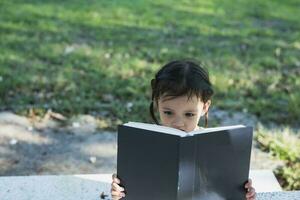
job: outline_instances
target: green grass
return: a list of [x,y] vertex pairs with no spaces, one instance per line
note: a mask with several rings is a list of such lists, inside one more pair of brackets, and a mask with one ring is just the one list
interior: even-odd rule
[[[148,106],[150,91],[149,81],[160,66],[173,59],[184,58],[195,58],[204,62],[210,72],[216,91],[213,106],[231,110],[240,110],[244,108],[264,121],[292,125],[299,121],[300,111],[300,68],[300,29],[298,9],[300,5],[298,0],[278,1],[249,1],[245,0],[235,1],[196,1],[182,0],[175,3],[169,0],[161,1],[143,1],[121,0],[99,1],[91,0],[87,2],[79,1],[33,1],[1,0],[0,5],[0,34],[1,38],[0,51],[0,108],[26,113],[29,108],[44,110],[50,108],[67,115],[82,113],[96,113],[107,110],[110,118],[126,121],[130,120],[149,121]],[[131,101],[133,105],[131,112],[123,105]],[[112,99],[104,100],[108,94],[113,95]]]

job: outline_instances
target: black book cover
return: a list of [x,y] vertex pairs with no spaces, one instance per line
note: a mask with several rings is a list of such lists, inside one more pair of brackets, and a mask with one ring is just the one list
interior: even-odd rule
[[182,136],[169,134],[156,131],[120,125],[118,128],[118,145],[117,174],[121,181],[121,185],[125,187],[126,193],[124,200],[199,200],[239,200],[245,198],[245,192],[244,185],[248,178],[252,140],[252,128],[248,127],[243,127],[234,129],[213,131],[213,132]]

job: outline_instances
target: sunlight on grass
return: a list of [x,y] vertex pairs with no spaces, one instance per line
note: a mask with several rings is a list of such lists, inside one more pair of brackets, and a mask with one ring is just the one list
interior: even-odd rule
[[[216,105],[233,110],[244,107],[264,121],[274,120],[278,123],[296,123],[296,118],[299,114],[298,104],[300,97],[290,93],[300,86],[298,79],[300,62],[299,57],[299,34],[296,30],[299,26],[294,20],[299,18],[296,9],[297,2],[290,0],[283,3],[279,1],[255,1],[251,2],[244,0],[233,3],[218,0],[206,1],[197,1],[183,0],[171,5],[169,0],[148,2],[116,1],[103,2],[93,1],[88,4],[78,1],[66,1],[62,3],[52,0],[40,2],[32,0],[25,2],[20,1],[0,2],[4,8],[0,15],[1,38],[4,38],[1,48],[0,72],[3,79],[1,93],[5,98],[1,100],[2,104],[13,108],[13,103],[32,104],[37,103],[33,95],[39,87],[45,88],[62,102],[61,107],[55,107],[61,111],[68,110],[72,114],[72,104],[77,96],[87,96],[94,106],[101,98],[100,94],[113,93],[122,101],[136,101],[148,98],[150,88],[148,84],[157,69],[167,61],[180,58],[195,58],[204,62],[211,73],[216,92],[215,99]],[[76,107],[77,112],[91,112],[93,107],[82,102],[82,106]],[[48,81],[38,79],[32,87],[30,76],[46,76],[48,73]],[[283,112],[284,108],[276,109],[273,102],[284,104],[288,102],[288,112]],[[17,86],[19,92],[8,96],[4,95]],[[21,80],[10,78],[25,73]],[[127,113],[116,113],[118,118],[125,117]],[[68,93],[62,96],[59,90],[64,90],[67,88]],[[49,104],[44,100],[40,99],[38,104]],[[262,115],[260,110],[266,113],[277,113]],[[24,94],[28,96],[23,99],[19,98]],[[69,109],[62,108],[65,104]],[[76,85],[76,80],[82,80]],[[126,86],[123,92],[121,87]],[[260,100],[256,102],[259,94]]]

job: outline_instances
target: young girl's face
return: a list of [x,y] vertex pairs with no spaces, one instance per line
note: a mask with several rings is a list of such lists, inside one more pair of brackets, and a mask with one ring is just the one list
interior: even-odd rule
[[161,121],[162,125],[182,130],[186,132],[189,132],[197,129],[200,118],[202,116],[207,112],[210,105],[210,101],[204,103],[195,95],[190,98],[187,96],[183,96],[172,98],[168,97],[164,97],[159,98],[158,103],[158,108]]

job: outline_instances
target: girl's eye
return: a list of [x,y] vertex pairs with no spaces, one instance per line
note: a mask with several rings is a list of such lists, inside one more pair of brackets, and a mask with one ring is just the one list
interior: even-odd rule
[[167,115],[171,115],[173,113],[170,111],[163,111],[163,113]]
[[186,117],[192,117],[196,115],[192,113],[186,113],[186,115],[185,113]]

